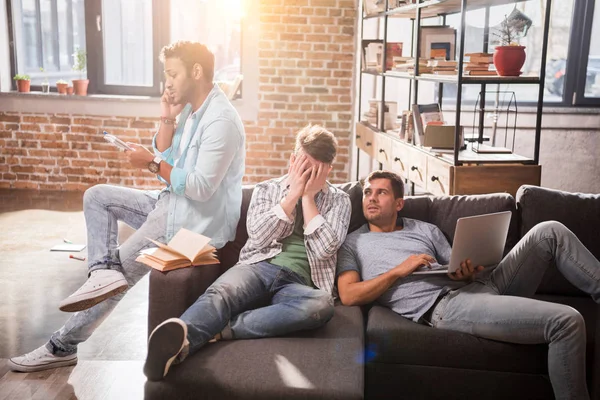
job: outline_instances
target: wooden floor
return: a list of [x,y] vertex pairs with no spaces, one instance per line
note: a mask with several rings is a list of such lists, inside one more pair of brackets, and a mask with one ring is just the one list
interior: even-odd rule
[[[142,373],[142,367],[146,352],[146,326],[148,281],[147,277],[132,289],[114,311],[88,341],[79,346],[77,366],[33,373],[15,373],[7,370],[6,359],[32,350],[45,343],[53,332],[61,327],[71,314],[58,311],[58,303],[78,288],[87,278],[87,263],[67,258],[69,253],[49,252],[51,247],[66,238],[76,243],[86,243],[85,223],[82,211],[82,193],[48,193],[0,190],[0,282],[0,399],[142,399],[145,379]],[[77,255],[87,256],[85,250]]]

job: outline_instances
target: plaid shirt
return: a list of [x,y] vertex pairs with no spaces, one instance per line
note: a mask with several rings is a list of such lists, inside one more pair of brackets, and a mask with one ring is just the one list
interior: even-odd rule
[[[348,195],[343,191],[327,184],[327,187],[316,195],[315,203],[320,214],[314,217],[304,228],[304,239],[311,272],[312,281],[318,288],[332,294],[334,285],[337,255],[338,250],[344,241],[347,233],[351,214],[351,203]],[[282,251],[281,240],[287,238],[293,233],[296,207],[291,218],[286,215],[280,203],[289,191],[286,176],[279,178],[257,184],[254,189],[248,212],[247,227],[249,237],[240,254],[239,263],[252,264],[272,258]]]

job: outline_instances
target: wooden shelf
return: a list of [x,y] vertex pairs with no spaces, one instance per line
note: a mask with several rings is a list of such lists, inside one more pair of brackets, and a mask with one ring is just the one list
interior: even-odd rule
[[[461,11],[461,0],[426,0],[419,4],[411,4],[403,6],[380,13],[364,16],[365,19],[378,18],[388,15],[389,17],[400,18],[408,18],[412,19],[416,18],[417,8],[421,8],[421,17],[426,18],[449,14],[456,13]],[[467,0],[467,11],[483,8],[489,6],[505,5],[526,0]]]
[[[541,79],[537,76],[505,77],[504,76],[462,76],[462,84],[539,84]],[[386,77],[408,79],[413,79],[425,81],[454,84],[458,84],[458,75],[452,75],[423,74],[416,76],[410,73],[394,71],[389,71],[384,74]],[[373,72],[372,75],[381,75],[383,74]]]

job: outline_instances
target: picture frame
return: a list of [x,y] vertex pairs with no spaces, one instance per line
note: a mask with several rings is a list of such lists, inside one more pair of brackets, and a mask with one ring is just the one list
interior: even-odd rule
[[420,32],[421,36],[420,40],[419,57],[424,59],[439,58],[445,57],[444,58],[449,61],[456,59],[456,29],[443,25],[441,26],[426,26],[422,27]]

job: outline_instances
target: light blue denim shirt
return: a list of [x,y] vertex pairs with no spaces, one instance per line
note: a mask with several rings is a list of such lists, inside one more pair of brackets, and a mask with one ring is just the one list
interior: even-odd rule
[[[219,87],[215,85],[200,108],[194,114],[190,104],[186,104],[179,117],[179,122],[170,147],[161,153],[156,147],[156,134],[153,140],[154,153],[173,166],[170,177],[171,185],[165,189],[171,192],[166,234],[168,241],[182,227],[212,238],[211,244],[217,248],[221,248],[229,241],[234,239],[239,218],[242,198],[242,180],[245,169],[245,136],[243,124],[236,110]],[[192,133],[188,138],[187,143],[180,143],[185,124],[192,124]],[[172,165],[178,148],[183,149],[176,165]]]

